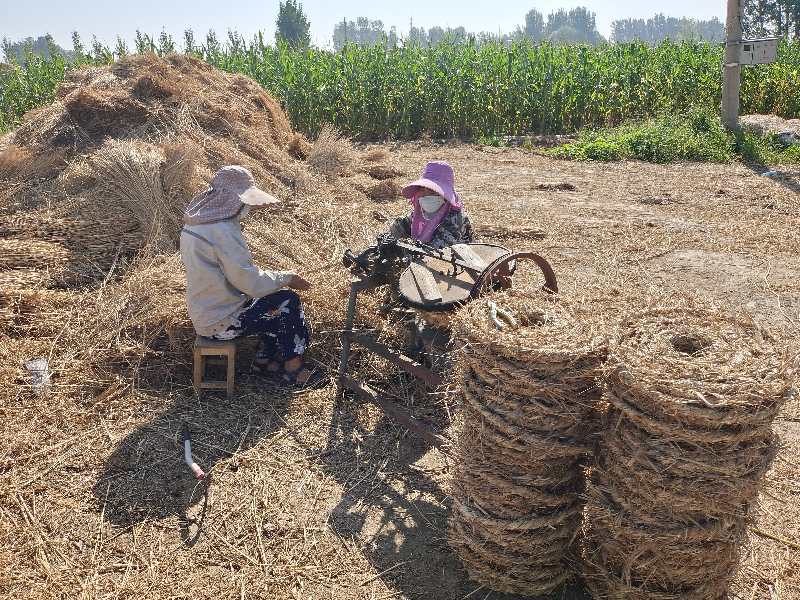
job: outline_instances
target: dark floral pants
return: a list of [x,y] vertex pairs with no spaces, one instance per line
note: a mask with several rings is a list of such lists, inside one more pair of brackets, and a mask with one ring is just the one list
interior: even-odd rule
[[310,331],[307,325],[299,296],[294,291],[282,290],[273,294],[255,300],[240,313],[228,329],[211,337],[218,340],[228,340],[245,336],[258,336],[262,339],[256,355],[257,360],[266,360],[277,358],[284,362],[305,354],[310,340]]

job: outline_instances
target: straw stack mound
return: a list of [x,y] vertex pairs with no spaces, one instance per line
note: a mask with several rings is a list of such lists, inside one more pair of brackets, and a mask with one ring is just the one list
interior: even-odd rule
[[579,531],[582,516],[583,464],[589,452],[592,432],[592,409],[598,395],[595,380],[605,353],[605,335],[599,322],[581,318],[582,309],[557,298],[517,291],[494,295],[490,299],[517,319],[520,327],[497,330],[485,298],[469,304],[452,319],[464,405],[453,480],[454,507],[450,525],[450,542],[472,578],[493,590],[532,595],[548,593],[570,578],[569,551]]
[[[67,251],[74,254],[75,238],[89,223],[106,232],[138,233],[121,244],[109,236],[95,236],[89,258],[96,261],[101,253],[108,259],[97,266],[107,268],[121,246],[124,255],[134,253],[146,244],[167,252],[175,249],[184,203],[207,184],[214,171],[226,164],[241,164],[252,171],[258,184],[283,200],[303,201],[302,212],[312,214],[316,202],[340,203],[366,199],[362,191],[383,182],[386,173],[399,174],[396,169],[358,156],[350,144],[328,128],[314,145],[293,131],[279,103],[250,78],[224,73],[190,56],[173,54],[163,58],[152,55],[131,55],[110,66],[72,71],[58,89],[54,103],[28,113],[20,127],[4,141],[5,146],[0,153],[0,199],[10,213],[31,212],[58,219],[59,234],[40,238],[67,246]],[[298,159],[297,146],[307,148],[303,159]],[[66,228],[68,241],[61,234]]]
[[[190,363],[191,328],[183,301],[184,277],[176,252],[183,209],[190,198],[207,185],[214,171],[227,164],[242,164],[252,171],[258,185],[285,201],[280,211],[250,216],[244,233],[261,267],[307,272],[315,287],[303,295],[316,331],[336,331],[341,320],[347,278],[338,260],[344,249],[365,247],[385,225],[377,222],[359,182],[381,183],[366,172],[389,157],[359,156],[349,142],[332,134],[313,144],[292,130],[284,112],[275,100],[250,78],[224,73],[190,56],[136,55],[104,68],[87,68],[69,73],[51,105],[29,112],[19,128],[4,138],[0,158],[0,346],[10,359],[2,375],[8,397],[27,379],[21,365],[32,356],[46,355],[62,369],[54,375],[54,392],[98,394],[114,379],[113,370],[130,363],[129,353],[138,353],[137,369],[144,363]],[[321,340],[327,347],[320,358],[333,360],[334,333]],[[325,172],[310,158],[326,155]],[[162,353],[150,351],[155,347],[166,349],[170,340],[178,345]],[[300,146],[308,152],[304,159],[295,157]],[[66,381],[78,381],[78,388],[68,388]],[[328,167],[338,157],[334,171]]]
[[[313,216],[316,203],[367,200],[360,190],[379,183],[390,166],[363,163],[346,140],[328,132],[314,146],[295,133],[279,104],[250,78],[221,72],[194,58],[183,56],[132,55],[109,67],[80,69],[67,75],[51,105],[30,112],[0,152],[0,199],[14,216],[2,216],[3,237],[31,240],[36,230],[39,240],[61,245],[69,259],[52,252],[53,277],[44,284],[74,285],[75,265],[91,261],[99,271],[107,270],[119,254],[129,258],[145,245],[160,252],[175,251],[182,210],[188,199],[206,185],[214,171],[226,164],[242,164],[252,171],[258,184],[280,198],[294,201],[293,209]],[[297,144],[311,146],[306,162],[295,158]],[[23,219],[26,233],[22,238],[11,231]],[[305,231],[301,245],[309,245],[316,231]],[[3,284],[14,284],[14,276],[4,269]],[[315,160],[320,154],[328,158],[321,166]],[[354,179],[349,182],[335,180],[345,174]],[[340,206],[340,222],[348,223]],[[375,178],[365,174],[379,167]],[[349,219],[350,224],[370,220]]]
[[588,487],[585,576],[597,598],[656,600],[705,600],[726,598],[730,579],[735,572],[751,505],[777,448],[771,425],[791,387],[789,364],[768,334],[747,318],[735,318],[685,299],[668,308],[655,308],[625,319],[610,354],[606,369],[608,415]]

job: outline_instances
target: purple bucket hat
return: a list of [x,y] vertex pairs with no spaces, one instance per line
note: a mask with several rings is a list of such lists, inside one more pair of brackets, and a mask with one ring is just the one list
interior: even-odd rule
[[445,198],[452,207],[459,210],[464,207],[459,196],[455,191],[454,186],[454,175],[452,167],[446,162],[442,161],[429,161],[426,165],[421,178],[403,187],[402,192],[403,196],[409,199],[413,198],[420,188],[426,189],[434,192]]

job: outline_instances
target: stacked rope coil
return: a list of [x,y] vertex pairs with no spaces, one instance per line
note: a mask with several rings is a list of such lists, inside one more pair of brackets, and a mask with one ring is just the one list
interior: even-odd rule
[[[593,409],[598,396],[596,380],[605,352],[604,326],[598,320],[582,319],[580,308],[544,294],[508,292],[470,303],[453,317],[453,330],[463,408],[452,483],[453,509],[449,529],[449,541],[471,578],[493,590],[531,595],[546,594],[572,578],[572,551],[580,529],[583,511],[584,465],[591,449],[594,431]],[[509,317],[499,324],[496,313]]]
[[605,370],[607,414],[587,488],[587,519],[584,544],[584,577],[595,598],[638,600],[720,600],[727,597],[728,587],[738,565],[739,551],[744,541],[750,508],[778,447],[771,425],[792,387],[792,363],[767,332],[745,317],[733,317],[690,300],[672,299],[679,304],[668,308],[658,307],[624,319],[610,350]]

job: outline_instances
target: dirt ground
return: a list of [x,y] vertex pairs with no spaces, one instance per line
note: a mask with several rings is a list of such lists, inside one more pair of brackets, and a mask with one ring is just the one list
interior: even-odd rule
[[[14,499],[19,531],[2,533],[19,541],[14,550],[0,548],[0,592],[15,598],[246,598],[499,600],[510,598],[470,583],[446,544],[448,456],[412,438],[373,409],[349,399],[335,399],[332,389],[295,396],[243,375],[234,401],[211,397],[195,402],[188,390],[188,373],[178,373],[170,396],[146,389],[121,396],[93,427],[70,433],[51,450],[60,458],[45,471],[32,469],[28,482],[6,497]],[[800,223],[800,171],[782,170],[780,177],[765,177],[743,165],[596,163],[561,162],[520,150],[416,143],[390,146],[394,163],[413,179],[427,159],[445,159],[454,166],[458,187],[480,237],[500,241],[515,249],[533,249],[551,260],[565,294],[590,294],[598,285],[648,291],[689,290],[704,294],[735,311],[748,310],[782,337],[796,340],[800,329]],[[776,427],[785,444],[769,475],[732,597],[744,600],[800,599],[800,404],[788,405]],[[446,395],[425,395],[411,385],[401,401],[418,415],[447,428],[450,406]],[[184,467],[176,439],[182,421],[194,422],[196,456],[211,474],[210,485],[195,485]],[[404,200],[375,205],[375,211],[387,219],[406,210]],[[577,584],[555,598],[585,598]],[[34,455],[19,460],[41,465]]]

